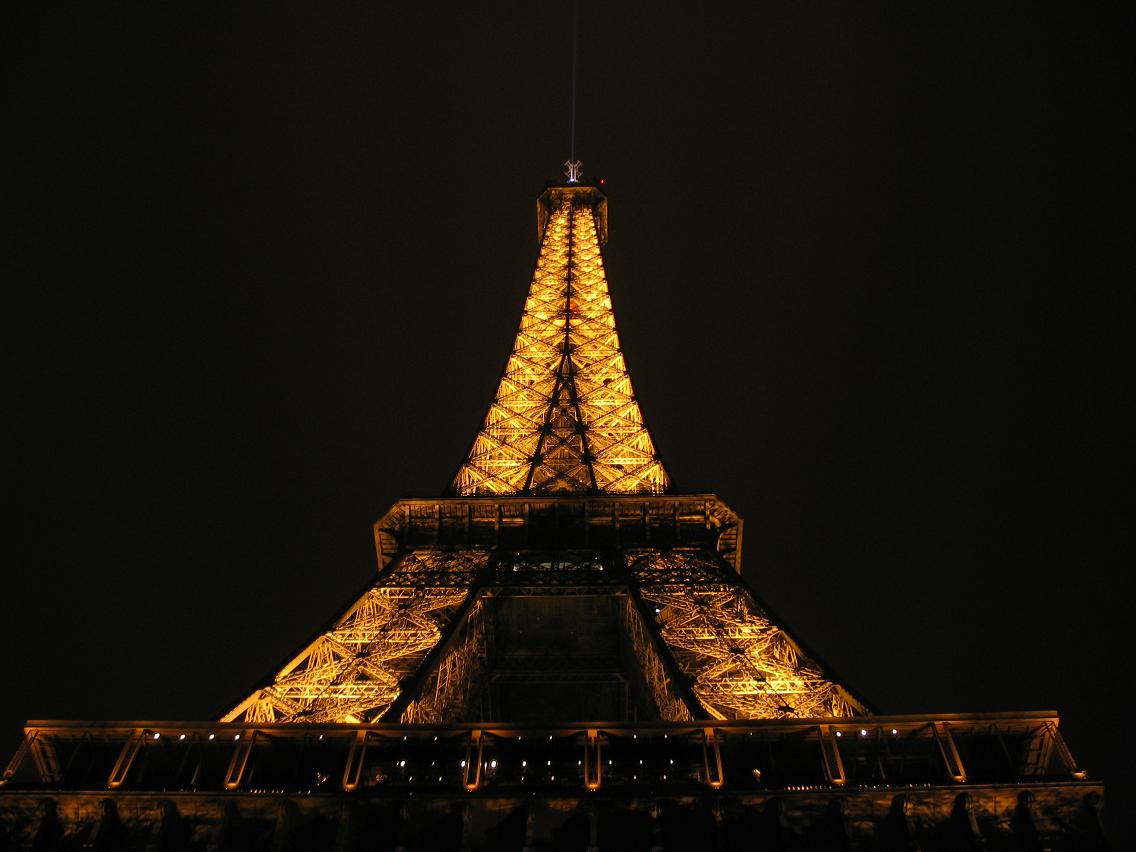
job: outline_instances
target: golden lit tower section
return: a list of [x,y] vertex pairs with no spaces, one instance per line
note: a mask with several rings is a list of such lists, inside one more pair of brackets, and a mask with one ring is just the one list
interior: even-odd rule
[[380,572],[374,586],[252,693],[222,716],[224,723],[431,723],[568,719],[734,720],[841,717],[864,714],[868,708],[777,625],[739,576],[742,520],[716,496],[674,494],[645,425],[621,352],[601,254],[607,235],[606,197],[597,187],[570,183],[549,187],[538,197],[539,254],[513,348],[487,416],[445,498],[401,501],[374,525]]
[[538,199],[539,254],[516,337],[505,371],[481,428],[449,491],[458,496],[497,495],[665,493],[669,486],[668,476],[658,457],[635,396],[620,346],[600,248],[607,240],[607,199],[596,186],[560,185],[547,189]]

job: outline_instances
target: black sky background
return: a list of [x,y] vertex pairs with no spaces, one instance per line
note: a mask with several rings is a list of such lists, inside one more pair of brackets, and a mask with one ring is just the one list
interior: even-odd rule
[[[666,11],[654,3],[582,3],[576,149],[589,175],[605,177],[612,223],[606,258],[624,348],[652,432],[679,490],[717,492],[746,518],[744,573],[777,615],[861,694],[889,713],[1056,709],[1078,761],[1110,784],[1110,820],[1132,809],[1125,716],[1130,712],[1130,369],[1133,115],[1131,35],[1109,9],[1025,4],[744,3]],[[11,752],[28,718],[210,718],[237,701],[368,583],[375,569],[370,523],[398,498],[441,493],[483,417],[516,325],[536,250],[533,198],[568,155],[570,4],[521,2],[423,7],[414,4],[53,7],[34,3],[9,16],[4,57],[8,125],[6,295],[8,471],[15,545],[4,568],[6,667],[0,747]]]

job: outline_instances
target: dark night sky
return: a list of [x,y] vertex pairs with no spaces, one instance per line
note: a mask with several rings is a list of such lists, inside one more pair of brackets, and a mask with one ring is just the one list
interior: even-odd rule
[[[583,3],[577,151],[590,175],[606,177],[612,214],[607,263],[624,347],[653,435],[680,490],[714,490],[746,517],[745,574],[790,629],[885,713],[1056,709],[1080,763],[1111,783],[1114,816],[1128,792],[1126,713],[1133,665],[1119,639],[1128,573],[1132,463],[1126,361],[1132,270],[1132,50],[1123,25],[1103,9],[1012,4],[972,12],[953,4],[740,3],[710,11],[662,12],[655,3]],[[25,718],[204,718],[231,705],[357,593],[375,571],[370,523],[399,497],[439,494],[479,425],[513,334],[535,253],[533,197],[568,155],[569,3],[516,3],[423,9],[413,4],[280,4],[256,10],[144,4],[118,12],[93,3],[64,11],[33,3],[6,27],[9,242],[5,250],[8,461],[16,545],[5,567],[7,659],[0,744],[8,753]]]

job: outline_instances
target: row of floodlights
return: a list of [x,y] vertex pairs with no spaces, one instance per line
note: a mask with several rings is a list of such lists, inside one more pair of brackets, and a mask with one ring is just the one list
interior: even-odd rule
[[[866,729],[860,729],[860,737],[868,737],[870,732]],[[155,732],[151,735],[153,740],[159,740],[162,736],[160,732]],[[209,741],[213,741],[216,737],[216,733],[210,733],[207,738]],[[897,735],[899,731],[895,728],[891,728],[889,733],[892,735]],[[178,741],[184,741],[187,735],[183,733],[178,736]],[[233,736],[233,741],[239,741],[242,735],[238,733]],[[844,732],[836,730],[835,735],[837,737],[842,737]],[[317,739],[324,740],[324,734],[320,734]],[[553,735],[549,735],[548,738],[549,741],[553,740]],[[633,733],[633,739],[637,739],[638,735]],[[439,737],[434,735],[434,741],[438,741]],[[670,738],[664,733],[663,738],[665,739]],[[408,737],[404,735],[403,741],[407,741]],[[516,740],[521,740],[522,736],[518,736]],[[466,761],[462,761],[462,766],[464,767]],[[752,731],[749,736],[753,736]],[[496,765],[494,761],[494,767]]]
[[[482,768],[496,769],[496,760],[487,760],[482,762]],[[528,761],[524,760],[520,762],[520,769],[528,769]],[[400,760],[399,767],[406,767],[408,761]],[[584,760],[576,760],[576,766],[584,766]],[[615,761],[608,758],[608,766],[615,766]],[[466,769],[466,761],[462,759],[461,764],[462,769]],[[675,765],[675,759],[671,757],[670,762],[671,767]],[[545,761],[546,766],[552,766],[552,760]],[[639,766],[643,765],[642,758]],[[431,767],[435,763],[431,760]]]
[[[668,780],[667,774],[664,774],[661,776],[662,780]],[[440,782],[444,780],[443,776],[437,776],[437,780]],[[555,781],[557,776],[551,775],[549,780]],[[632,776],[632,780],[638,780],[638,775],[636,774]],[[411,776],[407,779],[410,781],[414,781],[414,776]],[[759,772],[756,769],[755,772]]]

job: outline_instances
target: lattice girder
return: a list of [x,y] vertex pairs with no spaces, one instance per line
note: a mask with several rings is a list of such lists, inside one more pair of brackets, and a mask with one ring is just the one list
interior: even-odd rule
[[450,488],[458,495],[585,493],[659,493],[670,485],[643,420],[619,344],[602,258],[597,213],[602,206],[602,195],[592,187],[556,187],[541,197],[549,207],[541,238],[541,248],[512,352],[485,421]]
[[484,603],[479,600],[474,603],[462,625],[457,639],[430,671],[417,697],[409,702],[398,721],[408,724],[442,724],[465,719],[472,705],[483,689],[490,652]]
[[640,672],[661,719],[668,721],[688,721],[692,719],[691,711],[677,690],[666,664],[629,594],[620,610],[621,623],[640,668]]
[[627,564],[643,598],[654,607],[660,635],[681,670],[692,680],[692,689],[705,709],[715,717],[740,719],[843,716],[866,712],[866,708],[842,687],[824,675],[819,665],[804,655],[788,635],[768,617],[749,591],[707,552],[643,550],[625,552]]
[[491,694],[486,692],[493,631],[484,627],[486,600],[519,595],[611,595],[623,598],[618,610],[619,629],[642,676],[646,694],[663,720],[835,717],[866,711],[862,704],[831,678],[769,617],[726,560],[737,562],[741,520],[712,495],[568,496],[402,500],[375,528],[381,568],[380,581],[271,680],[224,717],[226,721],[395,721],[440,724],[493,712]]
[[408,551],[326,631],[277,673],[274,679],[225,715],[221,721],[292,722],[360,722],[377,720],[400,695],[400,683],[417,669],[429,651],[434,648],[466,599],[489,557],[488,550],[422,550]]

